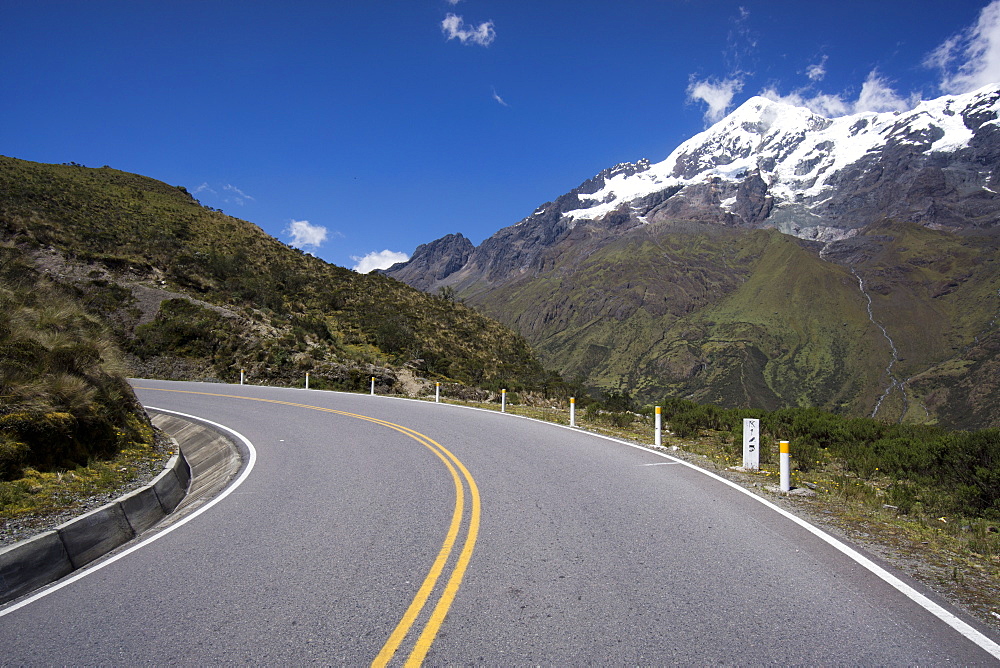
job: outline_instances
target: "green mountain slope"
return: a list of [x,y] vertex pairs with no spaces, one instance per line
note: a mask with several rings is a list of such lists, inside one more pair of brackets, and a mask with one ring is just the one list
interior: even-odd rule
[[673,222],[645,225],[614,235],[582,224],[566,239],[548,249],[532,270],[506,283],[461,285],[459,295],[523,332],[549,366],[598,388],[627,390],[650,402],[668,394],[721,405],[758,407],[813,406],[854,415],[865,415],[966,427],[999,425],[1000,375],[997,370],[1000,257],[996,236],[961,236],[904,223],[879,222],[848,242],[827,248],[770,230],[750,230],[719,225]]
[[900,414],[915,422],[937,417],[946,424],[973,427],[1000,426],[1000,291],[1000,242],[995,235],[960,236],[915,225],[881,224],[866,230],[864,253],[856,259],[877,316],[886,327],[900,353],[891,375],[903,385],[894,387],[884,403],[893,415]]
[[454,301],[430,296],[381,275],[361,275],[310,256],[277,241],[252,224],[203,207],[182,188],[109,168],[92,169],[74,165],[45,165],[0,156],[0,238],[16,253],[56,280],[72,287],[80,303],[109,323],[125,352],[130,373],[170,378],[238,379],[242,367],[253,382],[291,382],[311,372],[315,386],[359,388],[374,374],[381,387],[398,383],[404,367],[419,373],[487,387],[528,387],[544,375],[525,340],[504,326]]

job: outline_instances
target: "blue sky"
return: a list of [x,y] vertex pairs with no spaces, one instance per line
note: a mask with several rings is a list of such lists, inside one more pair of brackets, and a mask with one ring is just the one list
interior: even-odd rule
[[477,243],[609,166],[646,157],[657,163],[679,144],[753,95],[762,93],[811,107],[830,116],[868,109],[886,111],[1000,80],[1000,0],[806,2],[777,0],[518,1],[514,0],[288,1],[3,0],[0,24],[0,154],[40,162],[109,166],[185,186],[205,204],[255,223],[270,234],[338,265],[368,269],[377,253],[411,254],[417,245],[459,231]]

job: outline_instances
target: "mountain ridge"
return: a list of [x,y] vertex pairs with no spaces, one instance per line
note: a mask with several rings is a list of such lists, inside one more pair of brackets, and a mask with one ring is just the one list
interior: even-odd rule
[[[993,342],[1000,286],[996,262],[1000,215],[1000,85],[971,93],[924,102],[909,112],[858,115],[831,119],[766,98],[752,98],[719,123],[678,146],[663,162],[624,163],[603,171],[486,240],[467,255],[463,265],[445,276],[423,270],[423,252],[385,272],[426,291],[451,288],[458,296],[521,331],[539,351],[544,362],[599,389],[630,389],[646,399],[667,393],[731,405],[813,405],[850,413],[982,427],[997,421],[983,410],[997,404],[997,382],[987,378],[977,395],[953,369],[994,368],[992,348],[972,345],[975,329]],[[743,283],[757,284],[761,275],[770,277],[757,293],[778,318],[761,318]],[[911,313],[927,319],[923,329],[940,337],[917,336]],[[776,258],[780,271],[766,267],[754,253]],[[780,319],[799,331],[796,341],[781,331]],[[657,299],[673,304],[667,317]],[[780,297],[798,294],[793,307]],[[853,381],[841,372],[852,368]]]
[[524,340],[504,326],[453,301],[431,297],[384,276],[359,274],[327,263],[268,236],[258,226],[201,206],[185,189],[107,167],[96,169],[75,165],[49,165],[0,156],[0,240],[9,253],[77,296],[89,311],[109,324],[126,355],[130,373],[155,377],[234,381],[244,368],[252,382],[298,382],[311,371],[313,387],[360,389],[375,375],[381,388],[401,387],[402,379],[418,374],[482,387],[530,385],[544,373]]

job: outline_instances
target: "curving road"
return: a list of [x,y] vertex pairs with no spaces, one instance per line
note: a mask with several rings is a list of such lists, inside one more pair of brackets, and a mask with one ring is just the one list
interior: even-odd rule
[[244,386],[135,381],[143,404],[206,418],[242,433],[257,453],[253,468],[238,487],[212,507],[112,563],[0,617],[0,662],[5,665],[208,664],[376,664],[426,660],[427,664],[566,665],[758,664],[975,665],[1000,661],[1000,648],[960,621],[950,625],[815,534],[737,489],[670,458],[572,430],[501,414],[383,397]]

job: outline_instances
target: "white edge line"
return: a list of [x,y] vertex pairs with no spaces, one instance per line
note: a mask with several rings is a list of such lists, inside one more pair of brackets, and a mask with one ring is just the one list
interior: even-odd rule
[[[674,461],[725,484],[757,501],[807,530],[880,578],[994,657],[1000,660],[1000,645],[915,589],[896,576],[828,533],[766,499],[723,477],[689,462],[643,446],[600,434],[584,431],[583,433],[645,451]],[[570,429],[564,425],[555,425]]]
[[146,409],[192,419],[228,432],[240,440],[249,450],[249,459],[241,475],[222,492],[206,504],[169,527],[152,535],[127,549],[93,566],[86,566],[76,573],[43,590],[31,595],[15,604],[0,610],[0,618],[15,611],[105,567],[174,531],[202,514],[221,501],[238,488],[248,477],[254,467],[256,460],[256,450],[250,441],[240,433],[226,426],[200,417],[160,408],[145,405]]

